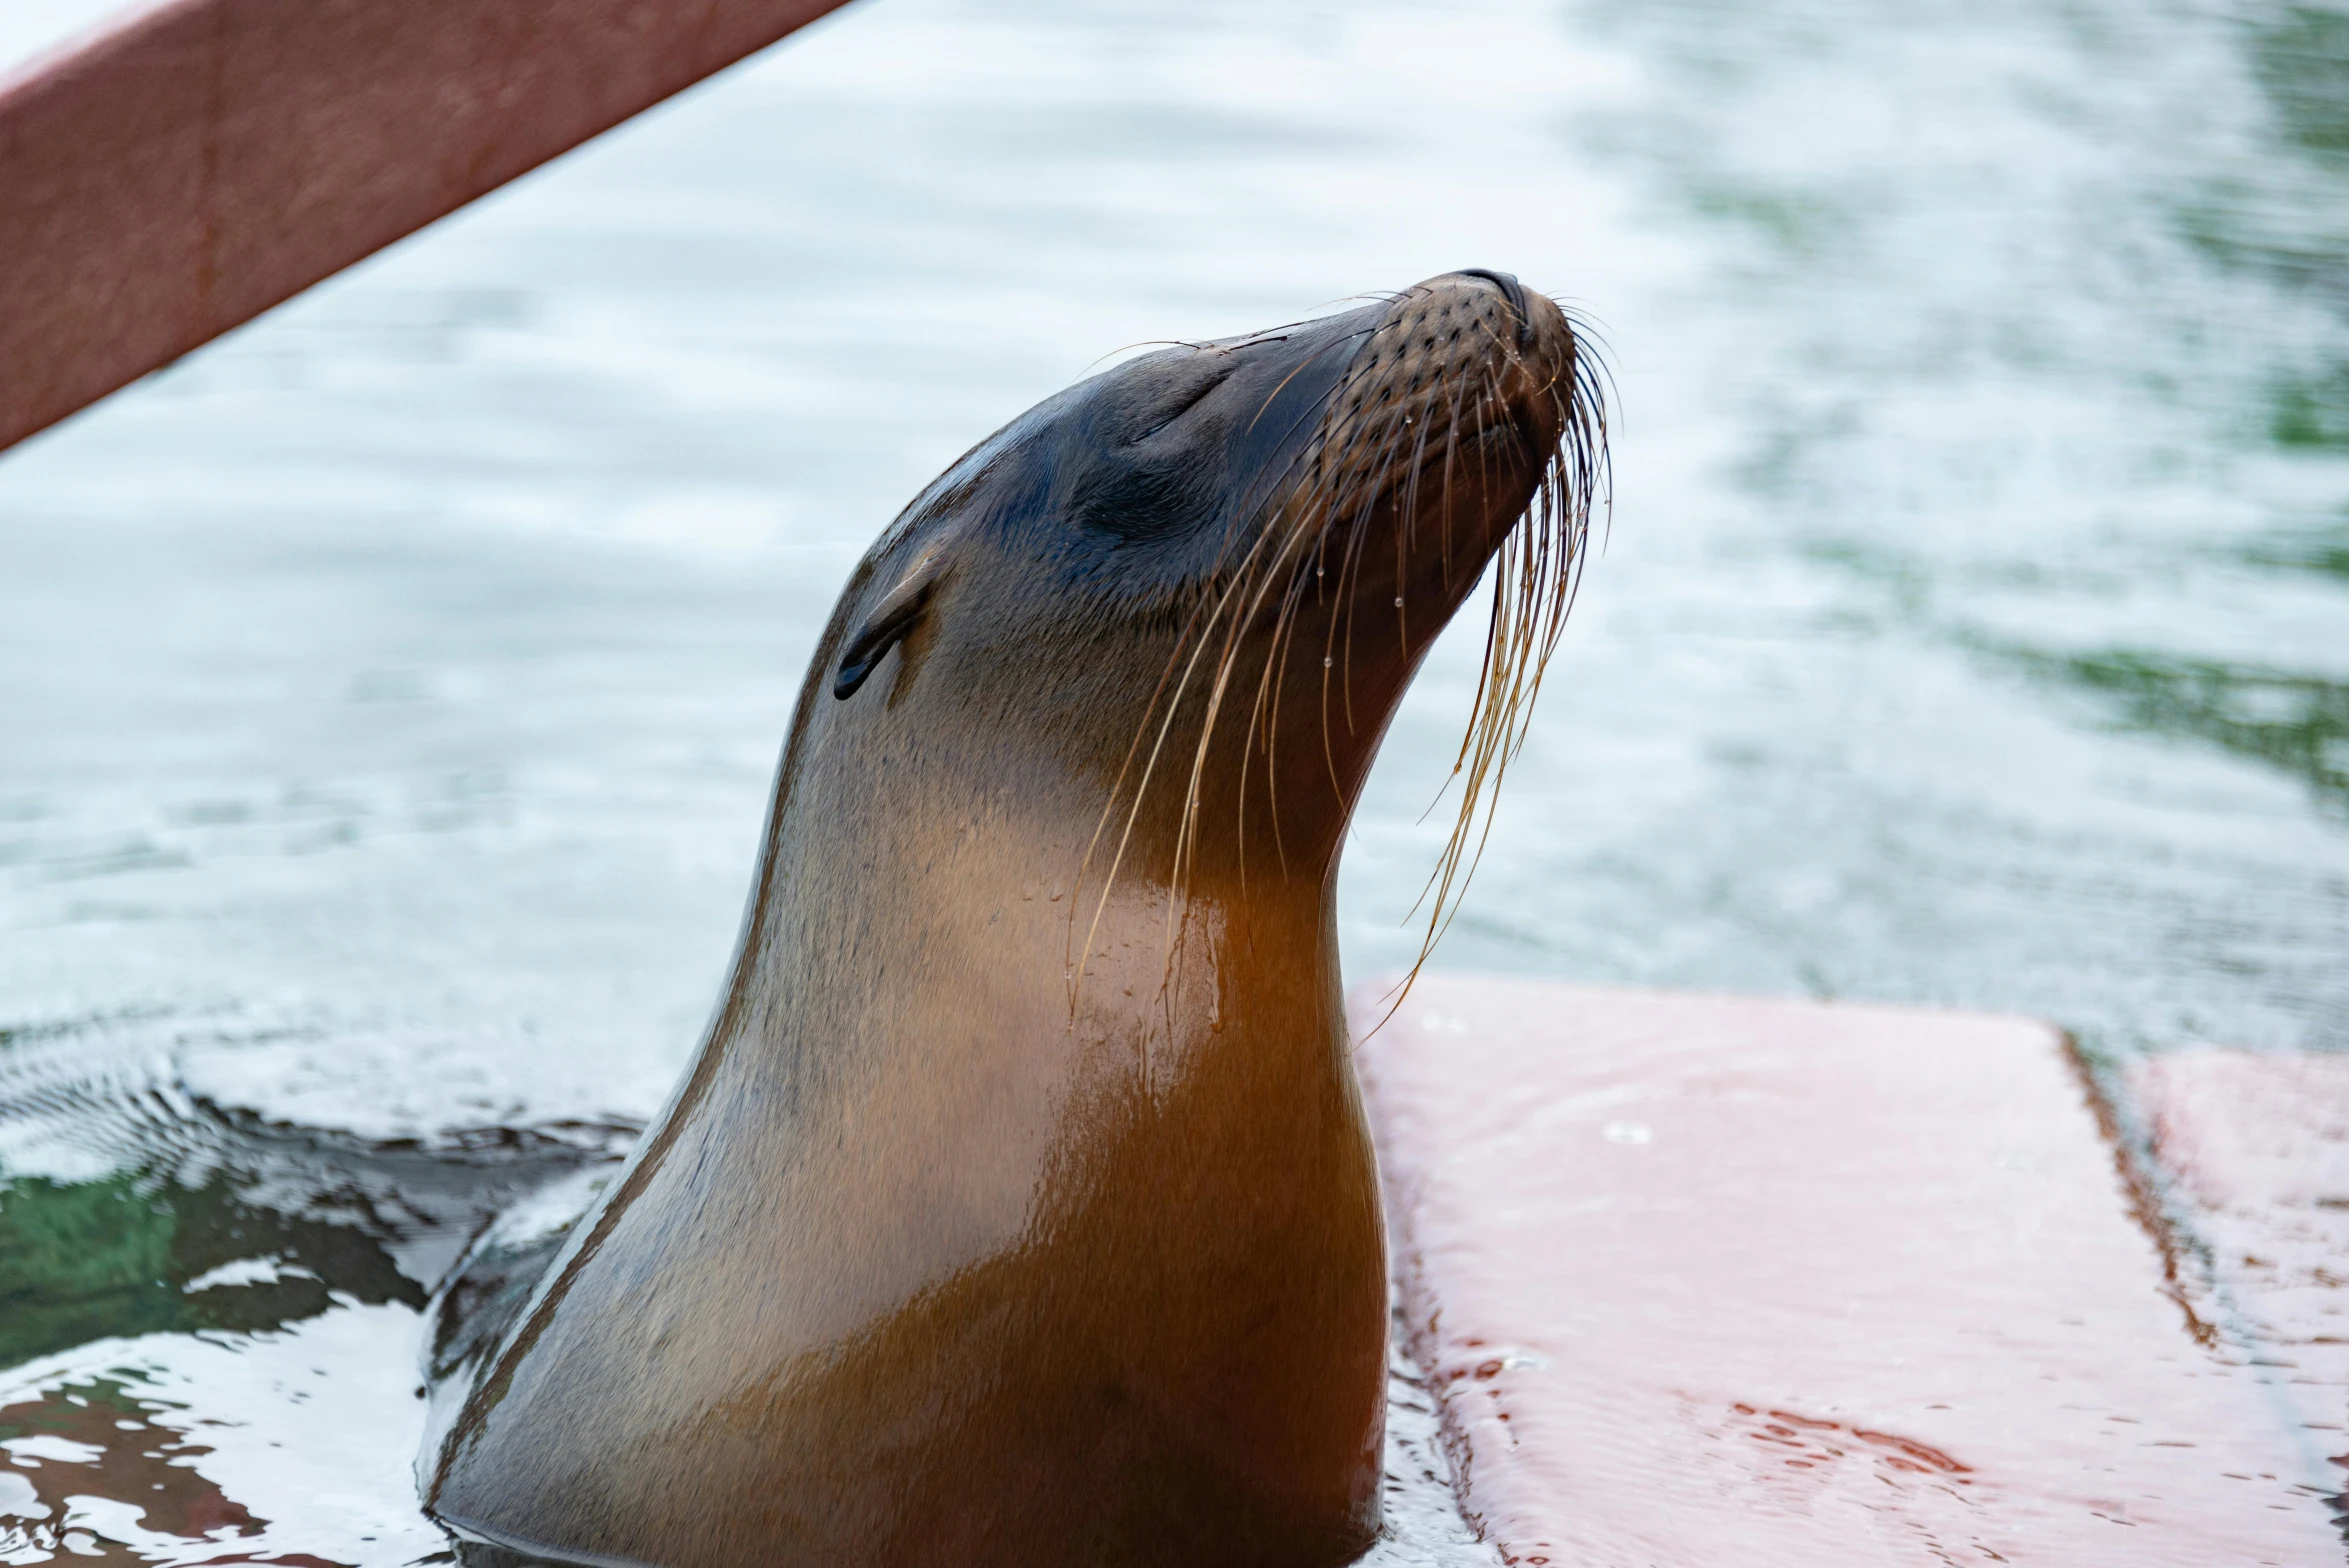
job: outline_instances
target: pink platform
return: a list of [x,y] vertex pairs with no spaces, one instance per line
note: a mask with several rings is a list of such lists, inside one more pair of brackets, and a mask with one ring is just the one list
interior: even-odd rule
[[[1367,993],[1356,1009],[1357,1047],[1390,1194],[1398,1273],[1416,1349],[1438,1390],[1470,1514],[1513,1562],[1590,1568],[2003,1563],[2130,1568],[2338,1565],[2345,1559],[2327,1499],[2344,1485],[2329,1456],[2345,1446],[2307,1428],[2308,1414],[2338,1423],[2344,1401],[2337,1368],[2283,1393],[2256,1336],[2339,1308],[2276,1294],[2214,1323],[2200,1241],[2170,1184],[2120,1162],[2060,1035],[2025,1019],[1793,1002],[1646,994],[1468,977],[1427,975],[1382,1031],[1368,1035],[1382,1010]],[[2336,1213],[2321,1201],[2349,1186],[2306,1176],[2296,1144],[2242,1133],[2245,1116],[2266,1117],[2273,1082],[2178,1058],[2144,1079],[2167,1157],[2189,1159],[2210,1212],[2274,1252],[2278,1291],[2302,1289],[2324,1263],[2344,1271]],[[2344,1106],[2349,1076],[2323,1077],[2331,1106]],[[2240,1104],[2205,1102],[2197,1087],[2208,1079]],[[2281,1220],[2275,1195],[2307,1200]]]
[[2176,1236],[2184,1298],[2229,1353],[2239,1356],[2296,1442],[2294,1461],[2311,1472],[2349,1468],[2349,1136],[2349,1056],[2203,1051],[2161,1057],[2139,1064],[2129,1078],[2130,1100],[2161,1176],[2166,1217]]

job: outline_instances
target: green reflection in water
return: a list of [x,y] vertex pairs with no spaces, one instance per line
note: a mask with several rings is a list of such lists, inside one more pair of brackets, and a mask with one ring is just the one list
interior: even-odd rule
[[[2298,171],[2281,166],[2253,173],[2254,189],[2233,213],[2224,207],[2206,216],[2198,237],[2223,261],[2254,264],[2315,296],[2336,312],[2349,312],[2349,228],[2344,227],[2342,175],[2349,172],[2349,7],[2298,4],[2279,7],[2251,23],[2249,58],[2280,132],[2278,165],[2300,164]],[[2268,434],[2276,443],[2291,448],[2349,448],[2349,362],[2332,357],[2283,372],[2270,382]]]
[[[200,1330],[256,1331],[323,1314],[334,1291],[370,1304],[398,1301],[421,1308],[424,1290],[401,1274],[377,1240],[351,1227],[276,1213],[241,1201],[226,1174],[216,1174],[198,1187],[124,1174],[89,1183],[61,1183],[33,1176],[0,1183],[0,1368],[103,1337]],[[249,1260],[269,1260],[278,1276],[187,1290],[215,1268]]]
[[2306,204],[2337,186],[2336,180],[2277,177],[2263,186],[2234,181],[2196,193],[2177,207],[2177,222],[2187,241],[2220,265],[2265,276],[2291,290],[2349,304],[2349,260],[2337,246],[2338,236],[2315,226],[2316,216]]
[[2280,377],[2271,385],[2269,434],[2277,443],[2289,447],[2349,448],[2349,363],[2337,363],[2318,373]]
[[2349,7],[2290,4],[2255,26],[2253,58],[2258,78],[2288,137],[2302,149],[2321,156],[2349,159]]
[[2349,517],[2336,526],[2278,533],[2252,542],[2240,551],[2240,557],[2250,564],[2349,580]]
[[1707,217],[1740,224],[1768,239],[1787,259],[1797,261],[1827,256],[1857,241],[1862,229],[1854,213],[1816,193],[1777,191],[1692,178],[1689,198],[1695,210]]
[[[2225,268],[2262,275],[2337,315],[2349,315],[2349,98],[2349,7],[2294,4],[2253,10],[2243,26],[2245,58],[2271,113],[2271,138],[2261,156],[2237,162],[2180,203],[2177,220],[2188,241]],[[2321,343],[2304,343],[2304,358],[2267,367],[2264,434],[2289,449],[2349,450],[2349,361]]]
[[2349,808],[2349,685],[2312,676],[2133,651],[2062,655],[2017,650],[2011,655],[2035,674],[2112,698],[2124,726],[2164,736],[2201,740],[2274,766],[2303,779],[2324,803]]

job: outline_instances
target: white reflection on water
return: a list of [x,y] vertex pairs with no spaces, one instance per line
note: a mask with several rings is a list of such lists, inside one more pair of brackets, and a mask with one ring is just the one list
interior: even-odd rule
[[19,1468],[0,1469],[0,1485],[15,1480],[16,1506],[0,1491],[0,1562],[21,1563],[108,1555],[100,1541],[130,1549],[134,1560],[171,1564],[258,1560],[258,1554],[333,1554],[350,1564],[405,1564],[444,1549],[443,1537],[415,1508],[408,1471],[423,1424],[410,1360],[416,1317],[401,1306],[353,1306],[278,1332],[234,1337],[158,1334],[101,1343],[0,1373],[0,1432],[36,1422],[82,1433],[90,1442],[41,1434],[4,1443]]
[[[1846,2],[1030,5],[871,0],[0,461],[0,1027],[186,1026],[188,1078],[220,1101],[373,1134],[650,1109],[690,1047],[728,951],[790,693],[846,569],[893,510],[975,438],[1125,344],[1246,330],[1462,264],[1513,269],[1604,322],[1623,391],[1618,509],[1477,883],[1440,961],[1594,979],[1955,1003],[2044,1013],[2109,1053],[2201,1042],[2349,1044],[2349,618],[2349,287],[2339,35],[2291,6]],[[1442,650],[1406,707],[1349,851],[1341,918],[1356,974],[1409,959],[1408,909],[1444,826],[1421,818],[1467,707],[1473,635]]]

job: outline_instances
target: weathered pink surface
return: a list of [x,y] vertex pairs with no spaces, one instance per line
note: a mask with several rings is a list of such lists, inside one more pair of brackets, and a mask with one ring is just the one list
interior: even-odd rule
[[2303,1466],[2333,1470],[2337,1491],[2349,1480],[2349,1345],[2349,1057],[2209,1051],[2165,1056],[2136,1064],[2128,1087],[2156,1165],[2166,1211],[2180,1231],[2181,1276],[2189,1303],[2216,1329],[2222,1353],[2241,1360],[2262,1384],[2298,1445]]
[[[2197,1342],[2056,1033],[2025,1020],[1796,1002],[1667,996],[1430,974],[1387,1028],[1357,1048],[1387,1178],[1408,1324],[1442,1401],[1468,1508],[1512,1561],[1609,1568],[2007,1563],[2141,1568],[2340,1564],[2344,1551],[2321,1498],[2338,1474],[2296,1448],[2253,1371]],[[1367,994],[1356,1009],[1358,1037],[1382,1011]]]
[[169,0],[66,55],[51,58],[0,84],[0,448],[21,439],[420,227],[835,8],[842,0]]

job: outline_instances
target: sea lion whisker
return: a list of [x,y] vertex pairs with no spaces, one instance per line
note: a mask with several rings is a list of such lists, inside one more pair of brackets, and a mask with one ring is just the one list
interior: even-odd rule
[[[1394,550],[1393,570],[1397,591],[1393,596],[1398,645],[1408,657],[1408,615],[1405,589],[1410,581],[1409,548],[1414,529],[1418,479],[1417,458],[1425,446],[1425,422],[1415,424],[1410,414],[1405,413],[1397,441],[1407,439],[1412,451],[1411,458],[1402,462],[1403,483],[1390,508]],[[1402,431],[1412,432],[1406,439]]]
[[[1182,697],[1198,662],[1240,581],[1236,573],[1220,595],[1211,596],[1203,605],[1205,621],[1196,618],[1177,648],[1166,675],[1179,663],[1182,672],[1168,698],[1151,754],[1136,785],[1128,820],[1129,836],[1134,812],[1138,812],[1154,768],[1158,752],[1179,713]],[[1105,815],[1115,809],[1116,788],[1113,784],[1109,805],[1105,806]],[[1147,732],[1150,710],[1144,711],[1143,734]],[[1117,869],[1115,860],[1107,877],[1113,880]],[[1105,886],[1104,900],[1110,890]],[[1124,844],[1121,838],[1121,859]]]
[[[1178,637],[1137,727],[1135,738],[1112,784],[1102,817],[1078,870],[1081,880],[1115,811],[1115,804],[1144,738],[1149,734],[1149,724],[1160,696],[1165,695],[1168,709],[1164,723],[1171,723],[1180,703],[1182,683],[1169,695],[1166,690],[1167,682],[1178,668],[1189,669],[1186,660],[1194,638],[1207,636],[1222,603],[1215,594],[1206,594],[1194,600],[1190,616]],[[1210,578],[1220,571],[1229,551],[1246,530],[1243,512],[1228,522],[1224,538],[1219,544],[1216,564],[1210,566]],[[1299,415],[1299,425],[1306,419],[1319,417],[1334,394],[1324,393],[1311,408]],[[1144,777],[1137,782],[1134,807],[1137,811],[1148,782],[1149,764],[1145,764]],[[1280,472],[1292,472],[1311,453],[1298,450]]]
[[1243,746],[1236,809],[1243,887],[1245,876],[1245,829],[1248,758],[1260,736],[1265,751],[1268,807],[1278,865],[1287,874],[1287,855],[1280,828],[1277,761],[1274,751],[1276,733],[1271,716],[1278,710],[1276,667],[1281,664],[1294,627],[1294,612],[1302,592],[1302,571],[1281,572],[1284,564],[1302,552],[1306,535],[1302,530],[1284,529],[1283,547],[1265,570],[1266,584],[1242,617],[1251,622],[1260,614],[1264,600],[1275,584],[1281,585],[1281,603],[1270,638],[1250,717],[1248,743]]
[[[1366,533],[1382,497],[1387,500],[1394,525],[1398,550],[1397,579],[1399,584],[1408,574],[1402,553],[1411,519],[1409,497],[1416,483],[1416,466],[1402,463],[1396,457],[1405,441],[1417,447],[1424,438],[1424,428],[1415,429],[1410,402],[1397,402],[1387,413],[1375,436],[1379,444],[1370,469],[1371,476],[1364,488],[1359,525]],[[1404,476],[1404,494],[1391,493],[1384,478],[1400,469]]]
[[[1269,514],[1259,534],[1259,544],[1274,543],[1272,559],[1259,565],[1252,552],[1249,574],[1262,580],[1233,617],[1234,639],[1228,642],[1223,667],[1218,670],[1215,699],[1194,761],[1193,791],[1197,791],[1222,694],[1238,658],[1237,631],[1260,620],[1265,602],[1276,586],[1283,587],[1282,607],[1268,641],[1267,660],[1251,710],[1247,735],[1241,749],[1240,774],[1235,801],[1237,843],[1243,887],[1245,882],[1246,785],[1250,756],[1264,720],[1266,691],[1273,665],[1284,643],[1300,573],[1283,569],[1311,537],[1308,531],[1289,524],[1301,494],[1309,505],[1319,483],[1292,492],[1289,500]],[[1286,872],[1286,852],[1279,835],[1277,776],[1271,768],[1270,730],[1262,730],[1268,762],[1268,799],[1278,859]]]
[[1454,502],[1452,479],[1461,425],[1462,400],[1465,394],[1465,378],[1452,379],[1449,402],[1445,410],[1444,447],[1439,478],[1439,555],[1444,592],[1449,595],[1454,581]]
[[[1078,877],[1080,885],[1114,810],[1133,761],[1149,731],[1149,718],[1158,711],[1158,702],[1189,644],[1197,616],[1206,606],[1202,604],[1194,607],[1192,620],[1186,622],[1176,639],[1175,652],[1161,672],[1158,683],[1143,707],[1141,720],[1118,773],[1112,780],[1103,814],[1078,868]],[[1075,903],[1072,899],[1072,930]]]
[[1199,348],[1207,346],[1186,340],[1168,339],[1147,339],[1134,341],[1106,351],[1098,355],[1081,369],[1080,376],[1091,374],[1096,368],[1136,349],[1159,348]]
[[1359,439],[1375,444],[1370,463],[1362,470],[1356,514],[1347,525],[1346,560],[1340,583],[1347,634],[1340,683],[1348,734],[1359,733],[1353,705],[1354,615],[1361,594],[1347,592],[1346,581],[1349,576],[1359,582],[1370,526],[1384,490],[1383,476],[1391,470],[1393,446],[1405,428],[1400,408],[1389,408],[1375,427],[1349,432],[1349,455]]
[[[1500,594],[1497,590],[1486,623],[1485,643],[1479,662],[1478,682],[1469,707],[1471,718],[1451,769],[1417,820],[1422,823],[1431,815],[1462,771],[1475,735],[1475,716],[1482,712],[1487,689],[1491,680],[1495,646],[1502,633],[1503,607]],[[1421,896],[1406,913],[1405,920],[1409,920],[1426,896],[1424,887]]]
[[[1335,661],[1339,706],[1349,736],[1357,731],[1352,702],[1352,655],[1355,644],[1354,629],[1360,599],[1359,584],[1364,556],[1365,520],[1357,511],[1350,495],[1332,510],[1343,523],[1337,592],[1340,602],[1330,624],[1324,652],[1325,679],[1323,717],[1326,749],[1329,738],[1328,688],[1330,667]],[[1342,798],[1343,788],[1336,780],[1333,764],[1332,782]]]
[[[1334,799],[1344,799],[1344,787],[1335,756],[1335,742],[1330,721],[1330,704],[1337,631],[1346,611],[1344,585],[1348,558],[1341,546],[1338,562],[1338,582],[1332,591],[1331,612],[1325,620],[1318,707],[1324,760]],[[1335,531],[1334,526],[1339,509],[1339,502],[1334,498],[1327,503],[1322,530],[1322,548],[1324,552]],[[1321,581],[1321,568],[1317,568],[1316,583]]]
[[[1284,591],[1282,618],[1278,616],[1267,642],[1267,662],[1257,681],[1240,755],[1234,809],[1241,882],[1245,888],[1247,811],[1249,771],[1259,746],[1265,752],[1267,790],[1277,858],[1285,873],[1286,857],[1280,845],[1276,774],[1266,708],[1272,660],[1281,644],[1286,602]],[[1290,551],[1286,544],[1265,573],[1266,584],[1253,596],[1241,619],[1253,622],[1261,613],[1263,600],[1280,578],[1279,565]]]
[[[1116,879],[1132,836],[1157,759],[1179,711],[1182,686],[1178,684],[1176,692],[1168,701],[1167,709],[1136,788],[1116,850],[1104,875],[1103,887],[1070,980],[1070,1010],[1073,1023],[1083,980],[1088,968],[1092,946],[1115,888]],[[1202,638],[1185,670],[1185,681],[1205,643]],[[1116,798],[1113,793],[1104,814],[1114,811]],[[1074,928],[1075,902],[1072,897],[1070,929]],[[1170,887],[1170,906],[1180,901]]]
[[[1185,824],[1188,831],[1195,831],[1198,798],[1214,732],[1239,654],[1241,632],[1260,618],[1265,598],[1281,578],[1280,567],[1296,547],[1297,533],[1280,525],[1286,508],[1270,517],[1260,532],[1246,571],[1252,589],[1229,621],[1224,655],[1216,672],[1188,787]],[[1256,721],[1252,710],[1249,735],[1241,746],[1240,773],[1235,800],[1235,843],[1241,887],[1246,887],[1246,778]],[[1277,855],[1285,871],[1286,853],[1279,836],[1276,785],[1269,790]],[[1276,546],[1270,563],[1260,565],[1256,554],[1267,541]],[[1260,677],[1257,708],[1261,710],[1263,682]],[[1277,648],[1279,638],[1277,625],[1271,642]],[[1252,586],[1261,577],[1263,587]]]
[[[1175,880],[1177,887],[1185,885],[1190,860],[1195,854],[1203,781],[1214,733],[1227,694],[1246,617],[1236,612],[1228,621],[1222,654],[1208,689],[1206,710],[1186,787],[1186,797],[1177,844]],[[1240,873],[1244,889],[1244,842],[1234,847],[1240,858]],[[1245,746],[1241,761],[1245,767]]]
[[1560,414],[1560,440],[1545,463],[1534,495],[1501,542],[1494,563],[1496,585],[1472,716],[1451,776],[1467,773],[1453,832],[1413,910],[1435,899],[1421,953],[1390,995],[1396,1008],[1459,910],[1458,893],[1472,880],[1489,840],[1495,814],[1488,803],[1480,825],[1475,820],[1478,802],[1497,800],[1507,771],[1529,736],[1530,713],[1578,593],[1587,552],[1582,548],[1595,504],[1612,505],[1607,490],[1606,373],[1575,352],[1562,398],[1555,375],[1543,388]]
[[[1295,533],[1298,544],[1296,565],[1291,573],[1267,656],[1267,667],[1276,669],[1266,723],[1268,779],[1274,781],[1269,800],[1278,844],[1279,824],[1276,759],[1273,749],[1277,736],[1277,717],[1285,698],[1289,669],[1296,645],[1296,634],[1307,593],[1322,599],[1322,568],[1317,566],[1309,579],[1304,568],[1325,557],[1329,540],[1325,529],[1311,521],[1311,514],[1323,505],[1318,483],[1303,506]],[[1323,732],[1325,758],[1333,784],[1342,799],[1342,787],[1337,784],[1334,756],[1330,754],[1325,710]]]
[[[1218,620],[1223,617],[1253,560],[1270,536],[1270,529],[1259,528],[1233,579],[1214,600],[1203,625],[1194,618],[1195,633],[1179,643],[1169,666],[1180,659],[1183,671],[1166,700],[1166,708],[1134,792],[1116,852],[1104,877],[1102,891],[1071,981],[1071,1012],[1073,1017],[1101,919],[1105,913],[1164,744],[1181,709],[1182,699]],[[1183,816],[1178,821],[1175,854],[1175,878],[1170,891],[1170,910],[1182,900],[1184,849],[1195,820],[1195,800],[1187,800]],[[1117,802],[1114,786],[1079,873],[1080,881]],[[1228,550],[1240,528],[1229,529],[1221,549]],[[1305,458],[1299,451],[1283,469],[1292,469]],[[1143,730],[1146,734],[1150,710],[1144,710]],[[1074,927],[1075,901],[1072,897],[1071,931]],[[1207,726],[1212,730],[1212,705]]]
[[[1187,627],[1168,669],[1161,674],[1162,686],[1175,661],[1183,664],[1183,674],[1166,700],[1165,710],[1134,789],[1116,850],[1104,875],[1102,891],[1071,977],[1070,1008],[1073,1019],[1092,944],[1111,897],[1158,759],[1178,714],[1188,678],[1206,644],[1206,637]],[[1092,841],[1078,869],[1079,887],[1116,806],[1124,775],[1123,769],[1110,791]],[[1146,708],[1134,744],[1137,750],[1156,706]],[[1071,897],[1070,928],[1073,934],[1077,900]]]
[[1276,858],[1285,879],[1289,873],[1286,846],[1282,830],[1279,797],[1278,718],[1299,611],[1305,590],[1302,570],[1293,571],[1267,648],[1264,674],[1260,677],[1258,697],[1266,762],[1267,810],[1274,838]]
[[[1269,409],[1279,394],[1299,375],[1311,367],[1320,356],[1342,343],[1351,342],[1361,337],[1375,335],[1376,327],[1346,334],[1319,349],[1296,367],[1267,393],[1245,429],[1252,434],[1256,424]],[[1301,414],[1289,431],[1282,434],[1284,440],[1295,432],[1307,418],[1320,418],[1334,392],[1305,414]]]

